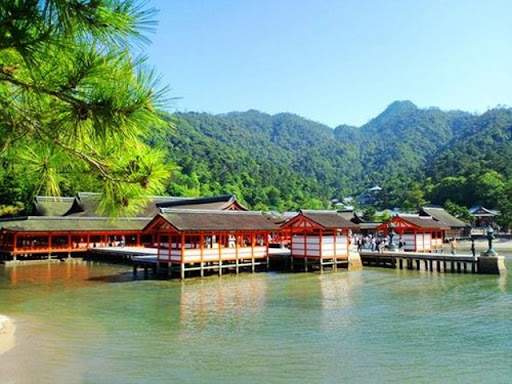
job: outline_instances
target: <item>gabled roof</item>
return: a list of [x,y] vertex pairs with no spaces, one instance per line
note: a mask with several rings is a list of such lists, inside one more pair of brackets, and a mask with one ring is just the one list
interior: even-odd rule
[[473,216],[486,217],[491,217],[500,215],[500,212],[496,210],[487,209],[487,208],[480,206],[474,206],[469,209],[469,213]]
[[452,215],[445,210],[441,207],[421,207],[419,212],[420,216],[430,216],[441,223],[445,224],[451,228],[464,228],[470,225]]
[[300,210],[298,215],[286,222],[287,223],[282,224],[282,228],[292,228],[296,222],[298,222],[301,218],[305,218],[311,222],[315,223],[318,228],[327,229],[357,229],[358,225],[355,224],[348,220],[344,218],[336,211],[307,210]]
[[360,224],[364,222],[364,221],[355,211],[351,210],[341,210],[343,211],[338,211],[338,215],[339,215],[345,219],[355,224]]
[[180,200],[174,200],[164,201],[157,204],[159,208],[191,209],[212,210],[231,210],[248,211],[248,209],[241,204],[237,199],[235,195],[219,195],[219,196],[195,198],[184,199]]
[[421,229],[446,230],[450,228],[447,225],[435,220],[430,217],[424,217],[417,215],[401,215],[394,217],[390,220],[378,226],[376,230],[383,230],[390,227],[389,226],[391,222],[396,225],[403,228]]
[[[83,192],[79,192],[72,206],[66,214],[68,216],[97,217],[105,217],[107,216],[98,212],[101,195],[99,193]],[[159,213],[158,204],[177,200],[181,201],[189,199],[184,197],[162,196],[146,196],[147,201],[135,215],[135,217],[144,217],[148,218],[153,217]]]
[[154,218],[143,230],[156,229],[163,224],[167,224],[179,232],[214,232],[251,231],[279,231],[280,227],[268,219],[263,216],[261,212],[241,211],[205,210],[189,209],[163,209],[161,213]]
[[65,197],[43,196],[35,196],[33,202],[33,207],[32,214],[35,216],[63,216],[71,207],[75,199],[74,197]]
[[298,214],[298,212],[288,211],[288,212],[268,211],[262,213],[264,217],[279,225],[289,220],[294,217]]
[[19,232],[71,232],[94,231],[140,231],[149,223],[150,219],[146,218],[120,218],[113,220],[109,218],[99,217],[71,217],[67,216],[61,217],[52,217],[27,216],[7,219],[0,219],[0,229],[5,230]]

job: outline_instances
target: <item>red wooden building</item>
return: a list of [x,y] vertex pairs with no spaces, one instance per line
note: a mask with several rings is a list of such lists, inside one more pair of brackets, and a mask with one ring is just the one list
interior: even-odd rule
[[282,227],[283,232],[288,234],[291,240],[290,246],[292,259],[303,262],[306,271],[309,264],[319,264],[321,269],[326,265],[333,265],[334,267],[339,263],[348,261],[350,249],[350,232],[358,229],[358,225],[347,220],[335,211],[319,211],[301,210],[298,215],[283,224]]
[[387,222],[383,223],[377,227],[377,231],[383,231],[387,237],[390,231],[390,226],[392,223],[395,233],[394,242],[397,246],[400,240],[405,241],[404,251],[417,252],[429,252],[441,250],[443,249],[444,232],[450,228],[444,224],[429,217],[415,216],[410,216],[396,216]]
[[101,217],[41,217],[27,216],[0,220],[0,252],[15,259],[19,256],[42,255],[53,255],[66,253],[85,252],[92,248],[123,245],[130,246],[151,246],[152,242],[151,235],[143,236],[142,229],[151,220],[147,218],[121,218],[114,220]]
[[156,247],[156,235],[150,232],[142,233],[143,228],[163,209],[180,209],[184,207],[193,210],[219,210],[242,211],[248,210],[232,195],[225,195],[201,198],[188,198],[165,196],[148,196],[134,217],[111,219],[102,215],[98,210],[101,195],[94,193],[80,193],[75,197],[43,197],[39,196],[34,199],[33,216],[29,216],[0,219],[0,258],[9,259],[18,259],[18,257],[51,257],[67,253],[69,257],[72,253],[83,252],[97,248],[118,246],[147,247]]
[[257,265],[264,265],[268,267],[269,258],[268,247],[271,233],[281,229],[258,212],[238,211],[218,211],[174,210],[164,211],[155,217],[144,229],[144,233],[155,233],[158,252],[158,262],[169,268],[170,272],[178,271],[183,279],[186,271],[200,271],[201,277],[205,270],[217,270],[220,275],[225,268],[233,268],[238,272],[241,267],[250,267],[253,272]]

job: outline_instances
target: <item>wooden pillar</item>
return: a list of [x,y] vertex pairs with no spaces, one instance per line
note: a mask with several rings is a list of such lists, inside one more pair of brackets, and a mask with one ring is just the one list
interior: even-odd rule
[[140,245],[140,233],[137,233],[136,236],[136,246],[139,247],[140,247],[141,243]]
[[413,230],[414,242],[414,252],[417,252],[417,230],[415,229]]
[[217,238],[218,248],[218,263],[219,270],[218,272],[220,277],[222,274],[222,256],[221,243],[222,239],[221,237],[221,233],[219,233],[217,234],[218,240]]
[[72,250],[72,237],[70,232],[69,231],[67,236],[68,240],[68,250]]
[[[336,229],[334,229],[333,233],[333,237],[334,255],[334,259],[333,270],[336,270],[337,268],[337,236],[338,230]],[[348,248],[348,244],[347,242],[347,246]]]
[[157,235],[157,262],[160,262],[161,246],[160,236],[160,232],[158,232]]
[[254,254],[255,238],[256,238],[254,233],[251,233],[251,270],[253,274],[255,271],[255,263]]
[[200,236],[200,276],[203,277],[204,277],[204,233],[201,233]]
[[303,233],[304,251],[303,259],[304,263],[304,271],[307,272],[308,270],[308,266],[307,262],[308,260],[307,245],[307,241],[306,230],[305,228]]
[[270,233],[266,232],[268,233],[265,233],[265,237],[266,253],[266,269],[268,272],[269,268],[269,262],[270,258],[269,253],[269,237]]
[[[185,278],[185,234],[183,233],[181,233],[181,238],[180,236],[181,242],[181,253],[180,266],[181,264],[180,273],[180,278],[183,279]],[[169,258],[171,258],[171,249],[169,246]],[[170,235],[169,238],[170,240]]]
[[304,247],[303,252],[304,252],[303,256],[305,259],[308,255],[307,254],[307,237],[306,233],[307,231],[304,227],[303,234],[303,245]]
[[17,249],[17,234],[15,231],[13,238],[13,253],[16,253]]
[[320,267],[320,271],[323,272],[323,251],[322,247],[323,239],[323,231],[321,230],[319,230],[319,253]]

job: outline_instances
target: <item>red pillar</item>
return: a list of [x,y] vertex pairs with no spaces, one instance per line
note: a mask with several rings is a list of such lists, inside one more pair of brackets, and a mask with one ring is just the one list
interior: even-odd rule
[[16,253],[17,249],[17,233],[14,233],[13,240],[13,253]]
[[323,234],[322,230],[319,230],[319,257],[321,261],[323,257],[323,251],[322,247],[323,239]]

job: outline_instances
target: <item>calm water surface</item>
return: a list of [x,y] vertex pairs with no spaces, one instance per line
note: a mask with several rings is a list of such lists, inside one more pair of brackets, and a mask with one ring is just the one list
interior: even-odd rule
[[[363,271],[316,274],[246,274],[179,281],[133,281],[128,267],[97,264],[61,264],[15,267],[0,267],[0,312],[15,319],[17,326],[17,346],[0,357],[0,383],[82,383],[247,382],[307,383],[461,382],[510,382],[512,378],[512,277],[447,274],[367,268]],[[512,260],[508,260],[508,268],[512,271]]]

